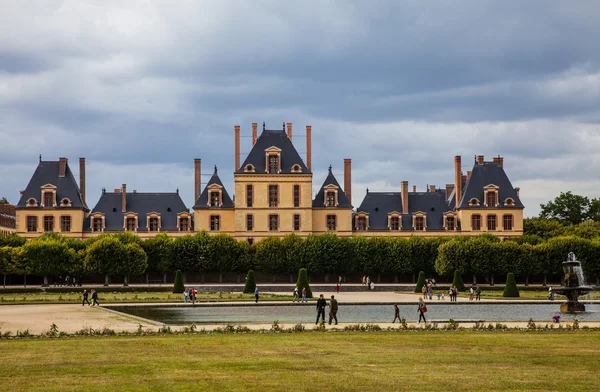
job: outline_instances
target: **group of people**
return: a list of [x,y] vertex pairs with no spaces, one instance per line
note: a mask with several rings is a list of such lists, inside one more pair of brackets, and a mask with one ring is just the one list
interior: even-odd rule
[[479,301],[480,299],[481,291],[481,287],[479,286],[471,286],[469,290],[469,300],[471,301],[475,300]]
[[370,278],[370,276],[362,276],[362,284],[367,286],[367,290],[370,291],[374,291],[375,287],[374,283]]
[[197,297],[197,289],[193,288],[189,288],[191,289],[185,289],[183,294],[184,296],[184,302],[187,303],[188,301],[188,297],[192,304],[195,304]]
[[54,287],[60,287],[64,286],[73,287],[81,287],[82,285],[81,279],[78,281],[76,277],[72,277],[68,275],[64,278],[64,280],[62,276],[58,276],[54,281]]
[[338,309],[338,304],[333,294],[328,305],[322,293],[317,301],[316,310],[317,308],[317,316],[316,320],[315,325],[318,325],[320,317],[324,323],[325,321],[325,309],[329,304],[329,320],[328,324],[331,325],[333,320],[335,320],[335,325],[339,324],[338,323],[337,315]]
[[83,292],[83,297],[82,306],[84,306],[86,302],[89,306],[96,306],[94,305],[100,306],[99,302],[98,301],[98,295],[95,289],[91,289],[91,298],[93,302],[91,305],[88,298],[89,296],[89,292],[85,288]]
[[[299,292],[297,285],[294,289],[293,296],[293,302],[300,302],[299,293]],[[301,292],[302,296],[302,300],[301,298],[302,303],[307,303],[307,297],[306,299],[307,291],[305,287],[303,287]]]

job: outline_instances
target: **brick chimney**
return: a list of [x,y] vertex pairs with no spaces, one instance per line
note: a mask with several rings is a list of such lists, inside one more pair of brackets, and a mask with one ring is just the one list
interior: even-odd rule
[[122,205],[122,212],[125,213],[126,211],[126,184],[122,184],[122,191],[121,195],[122,195],[121,199]]
[[455,185],[453,184],[446,184],[445,188],[446,190],[446,200],[448,200],[451,194],[454,189]]
[[462,175],[461,160],[461,156],[455,156],[454,158],[455,174],[455,182],[456,196],[455,198],[456,202],[455,207],[457,207],[458,208],[462,194]]
[[235,165],[234,170],[236,171],[239,169],[240,165],[240,127],[241,126],[238,125],[234,126],[235,142],[235,149],[234,153],[235,157]]
[[256,142],[257,138],[257,128],[258,124],[256,123],[252,123],[252,145],[254,146]]
[[79,168],[80,180],[79,182],[81,199],[84,205],[86,205],[86,187],[85,166],[85,158],[81,157],[79,159]]
[[195,197],[194,199],[194,203],[199,199],[201,192],[201,159],[199,158],[195,158],[194,161],[194,193]]
[[344,191],[351,204],[352,202],[351,193],[351,159],[344,159]]
[[309,171],[312,171],[312,148],[311,138],[312,126],[308,125],[306,127],[306,164]]
[[402,214],[407,214],[409,213],[408,194],[408,181],[402,181],[401,184],[401,190]]
[[431,193],[435,193],[436,191],[436,186],[434,185],[429,185],[429,192]]
[[60,157],[59,160],[59,177],[65,177],[66,171],[66,167],[68,160],[68,159],[64,157]]
[[412,188],[412,192],[414,193],[418,192],[417,191],[416,185],[413,185]]
[[292,123],[287,123],[287,135],[291,142],[292,138]]
[[520,197],[519,192],[520,194],[520,188],[518,187],[516,187],[514,188],[516,193],[518,197]]
[[484,163],[484,156],[482,155],[478,155],[477,158],[477,162],[479,165],[483,165]]
[[115,194],[119,194],[121,193],[121,189],[117,188],[115,188],[114,191]]
[[499,156],[497,157],[493,157],[493,162],[497,164],[501,167],[503,167],[503,157]]
[[472,172],[473,171],[467,171],[466,176],[467,181],[470,177]]

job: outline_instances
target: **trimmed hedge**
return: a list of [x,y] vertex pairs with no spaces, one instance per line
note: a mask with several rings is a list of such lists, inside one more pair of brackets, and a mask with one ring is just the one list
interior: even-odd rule
[[254,294],[256,286],[256,284],[253,270],[249,270],[246,278],[246,282],[243,291],[243,293],[252,294]]
[[175,276],[175,278],[172,292],[177,294],[181,294],[184,292],[185,288],[183,281],[183,278],[181,270],[177,270]]
[[303,288],[306,288],[306,297],[309,298],[313,298],[313,295],[308,281],[307,270],[306,268],[301,268],[298,273],[298,278],[297,282],[296,287],[298,287],[299,294],[301,297]]
[[510,272],[512,273],[508,273],[506,283],[503,294],[503,297],[520,297],[519,291],[515,280],[514,273]]
[[464,282],[462,278],[461,271],[457,270],[456,270],[454,274],[454,278],[452,284],[452,285],[456,287],[459,292],[463,292],[465,291],[465,287]]
[[415,289],[414,293],[421,293],[422,287],[426,284],[425,277],[425,273],[424,271],[420,271],[418,276],[418,280]]

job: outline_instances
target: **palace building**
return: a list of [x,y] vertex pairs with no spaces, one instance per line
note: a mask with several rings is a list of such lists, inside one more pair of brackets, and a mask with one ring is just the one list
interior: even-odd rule
[[306,126],[306,159],[302,159],[293,143],[292,123],[284,124],[282,129],[268,131],[263,123],[262,132],[258,136],[258,123],[252,123],[252,147],[242,164],[240,153],[240,126],[234,126],[235,144],[234,148],[235,164],[233,198],[220,180],[217,167],[205,187],[201,189],[201,159],[194,159],[194,190],[195,202],[190,212],[177,192],[169,193],[128,192],[126,184],[110,193],[104,189],[96,206],[90,210],[85,202],[85,158],[79,160],[79,183],[78,185],[65,157],[55,161],[40,161],[16,207],[16,233],[27,238],[34,238],[49,230],[73,237],[86,238],[100,234],[130,231],[146,238],[161,233],[177,236],[203,231],[228,234],[251,243],[269,236],[283,236],[292,232],[304,237],[312,234],[333,233],[339,236],[421,236],[474,235],[485,232],[504,238],[523,234],[523,207],[519,195],[519,188],[514,188],[504,170],[502,156],[494,157],[492,161],[485,161],[483,156],[476,156],[472,168],[464,174],[460,155],[454,158],[454,183],[441,188],[431,185],[423,192],[417,192],[415,185],[409,192],[409,182],[402,181],[398,192],[367,192],[357,209],[351,205],[351,159],[344,159],[343,188],[329,167],[328,175],[317,191],[313,192],[311,126]]
[[16,232],[16,210],[15,206],[7,203],[0,202],[0,237],[3,236],[7,237],[11,234]]

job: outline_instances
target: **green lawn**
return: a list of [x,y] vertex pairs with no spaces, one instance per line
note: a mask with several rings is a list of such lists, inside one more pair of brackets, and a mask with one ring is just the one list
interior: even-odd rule
[[575,332],[475,332],[471,331],[435,332],[331,333],[160,336],[1,340],[0,346],[4,361],[0,361],[0,383],[3,391],[300,391],[516,391],[598,391],[597,373],[600,366],[600,332],[585,331]]
[[[81,292],[74,292],[72,293],[20,293],[0,294],[0,304],[51,304],[82,303],[82,296]],[[99,302],[104,303],[171,302],[183,302],[183,295],[164,292],[129,292],[125,293],[109,292],[99,292]],[[228,293],[198,293],[197,298],[198,302],[239,301],[254,301],[254,294]],[[290,295],[278,294],[261,294],[259,299],[273,301],[291,301],[292,297]]]

